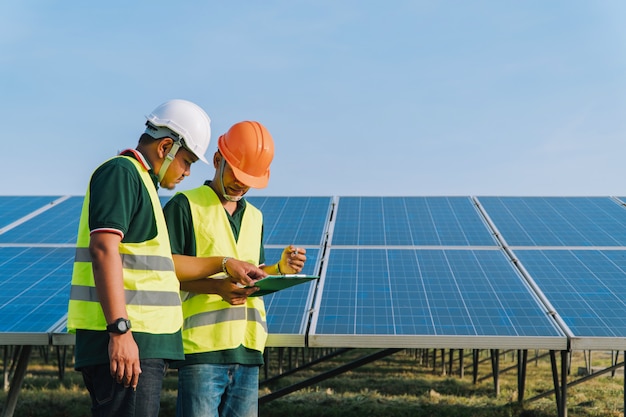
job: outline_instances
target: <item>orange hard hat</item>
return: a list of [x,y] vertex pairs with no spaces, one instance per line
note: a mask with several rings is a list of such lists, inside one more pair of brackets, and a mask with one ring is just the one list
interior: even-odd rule
[[255,121],[244,121],[235,124],[224,134],[218,138],[218,149],[232,169],[237,180],[249,187],[256,188],[263,188],[267,186],[270,174],[270,167],[274,154],[274,145],[272,137],[266,128],[261,124]]

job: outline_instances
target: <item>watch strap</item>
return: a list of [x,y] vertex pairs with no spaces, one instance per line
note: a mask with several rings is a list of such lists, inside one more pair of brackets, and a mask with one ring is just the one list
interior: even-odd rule
[[[111,333],[122,334],[126,333],[131,327],[131,321],[125,318],[121,317],[117,319],[114,322],[107,325],[106,330]],[[123,323],[123,327],[119,325]]]

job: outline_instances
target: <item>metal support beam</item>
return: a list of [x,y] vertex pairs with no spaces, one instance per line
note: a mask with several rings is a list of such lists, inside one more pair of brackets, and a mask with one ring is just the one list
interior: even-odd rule
[[400,348],[383,349],[375,353],[358,359],[347,364],[300,382],[263,396],[259,398],[259,405],[281,397],[301,389],[346,372],[403,350]]
[[[609,373],[618,368],[625,367],[625,362],[621,362],[612,366],[585,376],[574,381],[567,383],[567,388],[570,388],[605,374]],[[525,401],[530,402],[555,394],[556,396],[555,390],[551,390],[537,395]],[[553,371],[554,373],[554,366]],[[626,379],[625,382],[626,385]]]
[[296,368],[290,369],[286,371],[272,377],[264,380],[260,382],[260,386],[262,386],[298,372],[311,367],[317,364],[333,358],[354,349],[350,348],[344,348],[333,351],[325,356],[323,356],[302,365]]

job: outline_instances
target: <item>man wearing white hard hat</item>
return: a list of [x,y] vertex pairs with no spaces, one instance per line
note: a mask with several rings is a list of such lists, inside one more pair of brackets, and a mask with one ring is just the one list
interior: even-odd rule
[[[79,226],[68,313],[68,331],[76,334],[75,368],[81,371],[92,401],[92,416],[158,416],[163,377],[169,361],[184,358],[181,334],[183,320],[179,292],[179,283],[171,253],[168,233],[157,191],[159,187],[172,189],[190,174],[190,166],[198,160],[207,162],[204,156],[211,138],[210,118],[198,105],[185,100],[168,100],[147,116],[146,127],[135,149],[129,149],[106,161],[95,170],[90,179],[84,202]],[[200,259],[194,266],[197,276],[207,276],[221,269],[221,257]],[[233,263],[240,275],[255,274],[256,270],[243,263]]]

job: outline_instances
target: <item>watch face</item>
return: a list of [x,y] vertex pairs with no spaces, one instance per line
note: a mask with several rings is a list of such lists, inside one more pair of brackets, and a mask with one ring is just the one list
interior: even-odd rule
[[127,322],[124,320],[118,322],[117,326],[120,332],[126,332],[128,329]]
[[115,321],[115,322],[108,325],[107,326],[107,331],[114,333],[123,334],[127,332],[131,327],[131,323],[128,319],[120,318]]

